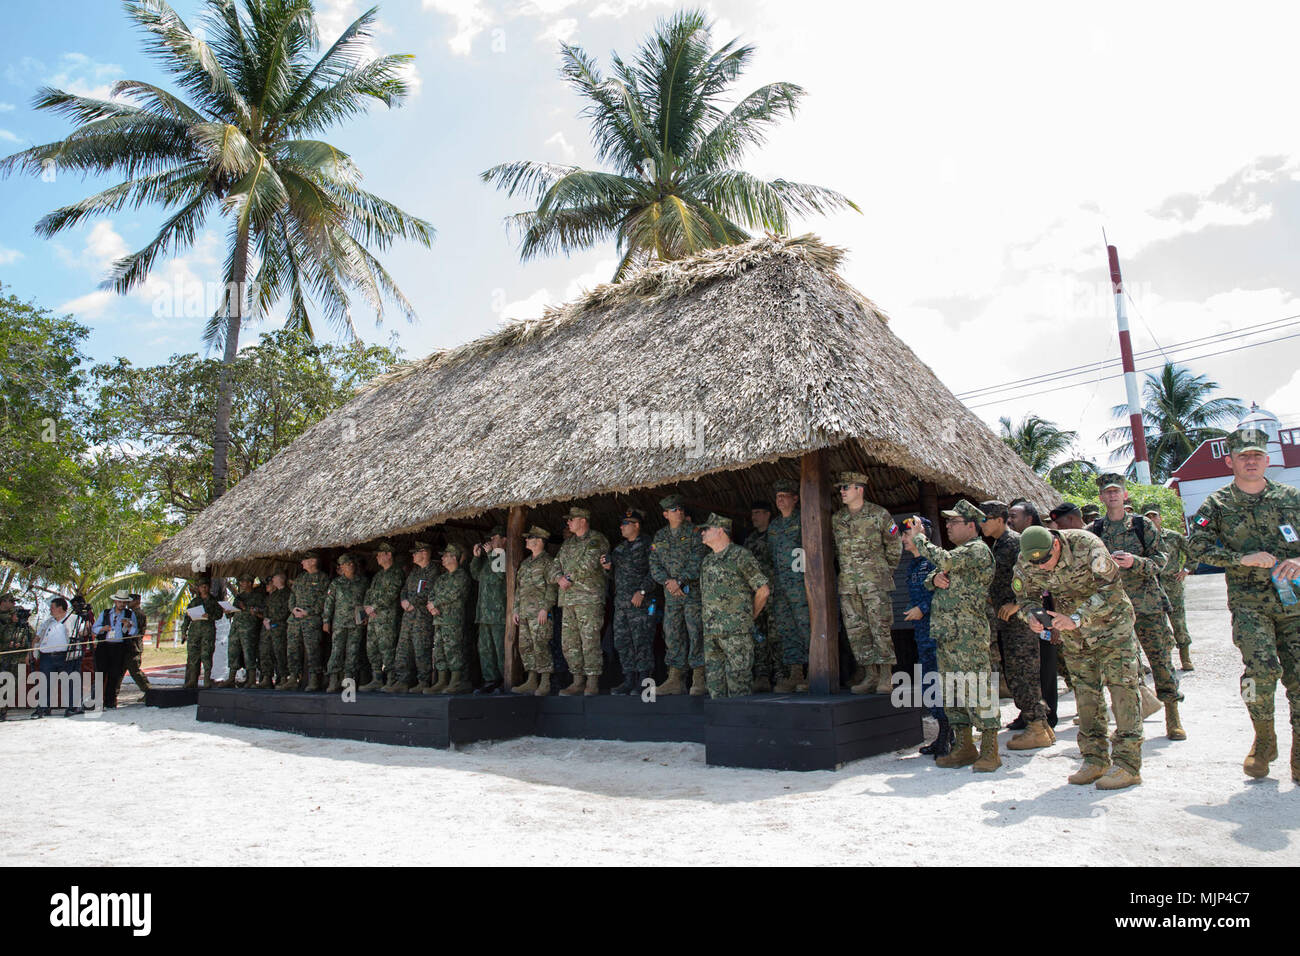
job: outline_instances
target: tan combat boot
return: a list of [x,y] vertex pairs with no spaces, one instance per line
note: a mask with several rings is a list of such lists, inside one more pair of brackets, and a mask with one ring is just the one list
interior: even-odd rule
[[788,675],[777,681],[773,688],[776,693],[788,694],[794,692],[797,684],[803,680],[803,673],[801,665],[791,665],[789,671]]
[[446,688],[450,681],[450,676],[451,672],[448,670],[438,670],[438,680],[431,686],[431,692],[436,693],[442,693]]
[[809,679],[805,673],[802,665],[798,665],[795,669],[792,669],[792,677],[796,677],[794,689],[794,693],[807,693],[810,689]]
[[963,725],[955,728],[956,742],[949,754],[936,758],[936,765],[942,768],[956,768],[970,765],[976,762],[980,755],[973,742],[972,735],[972,729],[970,725]]
[[450,672],[449,682],[442,692],[445,695],[451,695],[468,693],[472,690],[472,686],[467,677],[462,671],[454,670]]
[[1180,665],[1181,670],[1190,672],[1195,670],[1190,657],[1190,649],[1189,645],[1179,645]]
[[855,677],[860,672],[862,676],[851,685],[850,690],[851,694],[858,695],[875,693],[878,682],[877,665],[873,664],[855,669]]
[[878,665],[878,681],[875,689],[877,693],[886,694],[890,694],[892,690],[893,663],[882,663]]
[[997,730],[985,730],[981,732],[980,750],[979,757],[972,765],[972,772],[992,772],[1002,766],[998,745]]
[[326,692],[332,694],[341,692],[342,688],[341,677],[337,674],[331,674],[329,680]]
[[772,691],[773,686],[768,675],[761,675],[752,681],[752,693],[768,693]]
[[1139,685],[1139,690],[1141,709],[1141,717],[1144,720],[1162,709],[1162,704],[1155,694],[1144,682]]
[[1021,751],[1045,748],[1051,746],[1055,740],[1054,734],[1046,721],[1040,719],[1030,723],[1024,731],[1012,737],[1008,744],[1008,750]]
[[674,667],[670,667],[667,679],[662,683],[656,686],[655,692],[657,696],[662,695],[675,695],[682,694],[685,690],[682,679],[684,675],[681,668]]
[[185,680],[184,679],[183,689],[197,689],[198,685],[198,666],[186,665]]
[[558,693],[562,696],[575,696],[584,694],[586,677],[582,675],[574,675],[571,684]]
[[690,696],[703,696],[708,694],[706,674],[704,667],[696,667],[693,672],[691,687],[689,693]]
[[270,672],[264,672],[261,680],[257,685],[257,689],[273,689],[273,681]]
[[313,671],[306,689],[307,692],[319,692],[321,689],[321,675]]
[[537,688],[534,692],[534,696],[544,697],[549,696],[551,687],[551,673],[540,673]]
[[1109,768],[1085,761],[1081,769],[1068,777],[1067,782],[1073,785],[1085,785],[1093,783],[1105,776]]
[[868,675],[868,671],[866,667],[860,664],[857,664],[850,678],[850,687],[856,686],[864,681]]
[[436,685],[425,682],[418,682],[414,691],[415,693],[430,694],[437,694],[442,692],[436,689]]
[[1175,700],[1165,702],[1167,735],[1168,740],[1178,741],[1187,740],[1187,735],[1181,724],[1178,709],[1178,704]]
[[398,679],[384,688],[384,692],[398,694],[404,694],[408,693],[409,689],[408,685],[405,680]]
[[1097,790],[1116,790],[1142,784],[1140,774],[1130,772],[1116,765],[1107,774],[1096,781],[1095,786]]
[[380,690],[385,686],[381,672],[372,672],[372,680],[356,689],[360,692],[367,692]]
[[1263,778],[1269,775],[1269,763],[1277,758],[1278,754],[1276,734],[1273,719],[1261,719],[1253,721],[1255,729],[1255,739],[1243,766],[1244,773],[1254,778]]
[[584,696],[595,696],[599,695],[599,675],[588,675],[586,679],[586,684],[584,691]]
[[534,671],[529,671],[527,679],[523,684],[511,688],[512,693],[521,694],[532,694],[537,690],[538,684],[538,674]]

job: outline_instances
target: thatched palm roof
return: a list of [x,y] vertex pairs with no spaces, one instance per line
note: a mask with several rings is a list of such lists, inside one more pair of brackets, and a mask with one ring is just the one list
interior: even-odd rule
[[[917,498],[918,480],[934,482],[940,494],[1029,499],[1043,507],[1057,497],[889,330],[886,317],[836,273],[844,252],[807,237],[759,239],[682,261],[652,266],[616,285],[602,285],[580,300],[455,349],[431,355],[382,376],[215,502],[149,558],[149,566],[184,574],[198,556],[219,569],[291,555],[310,547],[341,547],[404,534],[457,519],[499,518],[504,508],[636,494],[656,513],[650,491],[667,485],[720,498],[720,508],[739,508],[773,476],[797,474],[798,455],[820,448],[832,448],[832,465],[869,471],[875,501],[904,508]],[[642,409],[691,428],[703,421],[703,448],[662,431],[617,433],[621,404],[625,425]]]

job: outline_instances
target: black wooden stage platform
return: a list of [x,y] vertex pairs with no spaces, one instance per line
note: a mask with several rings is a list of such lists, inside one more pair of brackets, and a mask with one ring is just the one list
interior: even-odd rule
[[563,697],[357,694],[352,702],[334,694],[231,689],[199,690],[197,719],[323,737],[344,738],[378,743],[446,748],[459,744],[530,736],[655,742],[682,741],[704,742],[709,765],[790,770],[833,770],[853,760],[921,743],[922,739],[921,709],[893,707],[888,695],[759,695],[717,701],[685,695],[664,696],[648,702],[631,696]]

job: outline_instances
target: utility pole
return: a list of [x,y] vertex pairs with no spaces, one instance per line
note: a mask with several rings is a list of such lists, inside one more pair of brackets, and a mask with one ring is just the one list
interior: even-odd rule
[[1110,272],[1115,300],[1122,360],[1129,412],[1137,479],[1139,483],[1150,485],[1151,481],[1148,453],[1145,438],[1131,339],[1125,305],[1117,248],[1113,245],[1107,245]]

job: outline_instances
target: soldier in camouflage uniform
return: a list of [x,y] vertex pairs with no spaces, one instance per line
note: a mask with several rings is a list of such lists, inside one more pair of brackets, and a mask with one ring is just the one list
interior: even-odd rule
[[303,573],[295,577],[291,586],[290,614],[286,632],[288,667],[290,680],[308,676],[307,692],[322,691],[323,664],[323,607],[330,581],[329,575],[318,570],[319,556],[316,551],[307,551],[301,562]]
[[[34,633],[27,623],[20,623],[15,608],[15,596],[10,593],[0,594],[0,673],[8,673],[13,675],[15,688],[20,697],[24,689],[16,683],[19,666],[25,662],[27,655],[24,651],[30,651],[34,643]],[[0,721],[6,719],[8,708],[0,701]]]
[[[129,639],[124,673],[129,673],[137,687],[142,691],[148,691],[151,686],[142,668],[143,643],[145,639],[147,619],[141,608],[141,594],[131,593],[129,606],[137,619],[138,633],[134,638]],[[119,688],[121,682],[119,678]]]
[[[1011,585],[1020,607],[1018,613],[1036,635],[1046,630],[1039,616],[1048,617],[1053,642],[1062,647],[1073,681],[1079,712],[1078,744],[1085,764],[1067,780],[1074,785],[1094,783],[1099,790],[1119,789],[1141,783],[1141,748],[1143,736],[1138,689],[1140,674],[1132,604],[1122,583],[1121,570],[1103,543],[1089,531],[1031,527],[1021,534],[1021,548]],[[1115,736],[1109,739],[1104,689],[1109,689],[1116,720]],[[1044,610],[1042,594],[1052,594],[1055,610]]]
[[[754,629],[754,670],[753,693],[770,693],[774,683],[782,674],[781,648],[771,627],[770,600],[756,619]],[[768,535],[768,530],[772,517],[772,507],[768,502],[759,500],[751,503],[751,522],[754,528],[744,540],[744,547],[753,554],[770,585],[774,577],[772,557]]]
[[342,691],[342,679],[349,678],[356,682],[365,619],[364,604],[368,581],[354,556],[345,552],[337,559],[339,574],[330,583],[323,608],[323,630],[331,635],[332,645],[327,670],[329,677],[328,694]]
[[197,595],[190,603],[187,610],[202,607],[205,616],[195,621],[187,612],[182,621],[182,639],[187,642],[187,655],[185,688],[197,688],[201,667],[205,688],[213,686],[212,669],[216,638],[215,624],[224,614],[219,602],[211,595],[211,583],[209,579],[198,579],[194,585]]
[[[903,544],[914,555],[925,558],[935,565],[925,583],[934,593],[931,608],[931,633],[937,646],[938,668],[943,691],[945,713],[957,736],[956,746],[946,756],[937,757],[936,765],[947,768],[970,766],[974,772],[992,772],[1001,766],[997,737],[1000,721],[989,656],[988,590],[994,574],[993,556],[978,534],[978,523],[985,519],[984,513],[963,498],[950,510],[942,512],[953,548],[949,551],[928,541],[919,521],[913,521],[903,533]],[[973,726],[981,728],[980,746],[977,752],[972,739]],[[975,685],[993,698],[985,704],[979,700]]]
[[1178,678],[1171,659],[1173,640],[1165,615],[1165,597],[1159,583],[1159,575],[1166,563],[1166,557],[1160,549],[1160,537],[1156,529],[1139,516],[1126,513],[1124,479],[1120,474],[1108,473],[1096,478],[1105,512],[1090,528],[1104,543],[1121,569],[1121,578],[1136,615],[1135,631],[1139,643],[1151,668],[1158,698],[1165,705],[1168,740],[1186,740],[1186,734],[1181,724],[1178,705],[1182,698],[1178,688]]
[[470,577],[461,565],[464,553],[459,544],[449,543],[441,554],[441,562],[445,573],[436,577],[426,608],[433,621],[433,655],[434,667],[439,673],[439,684],[427,689],[425,693],[459,694],[473,690],[468,678],[464,657],[464,615],[470,587]]
[[256,683],[258,648],[265,609],[265,594],[255,587],[255,579],[251,573],[240,574],[238,581],[240,589],[232,601],[236,608],[235,612],[228,615],[231,619],[227,650],[228,676],[218,686],[231,687],[236,685],[237,670],[242,665],[246,672],[244,685],[247,689]]
[[484,683],[478,692],[491,693],[502,689],[506,669],[504,655],[505,606],[505,528],[499,525],[492,528],[488,545],[475,544],[469,570],[470,577],[479,584],[475,620],[479,630],[478,649],[482,679]]
[[656,694],[679,694],[684,692],[684,667],[692,670],[691,695],[701,696],[707,692],[704,669],[699,581],[700,565],[706,551],[696,527],[686,512],[682,496],[674,494],[665,497],[659,502],[668,525],[657,532],[651,546],[650,565],[653,578],[664,590],[664,638],[666,647],[665,662],[669,672],[666,681],[656,687]]
[[1242,768],[1251,778],[1267,777],[1270,762],[1279,756],[1274,721],[1276,685],[1280,676],[1288,698],[1292,735],[1291,774],[1300,783],[1300,603],[1284,603],[1300,591],[1300,491],[1266,478],[1268,434],[1259,428],[1241,428],[1227,436],[1228,458],[1234,481],[1207,497],[1192,521],[1189,548],[1194,559],[1224,568],[1235,644],[1242,655],[1244,671],[1239,685],[1255,730],[1255,740]]
[[528,674],[526,682],[511,689],[515,693],[547,696],[550,692],[550,679],[553,669],[550,641],[553,631],[551,612],[556,603],[558,588],[550,578],[554,560],[544,549],[550,537],[549,531],[534,525],[523,535],[528,555],[517,569],[515,583],[514,619],[518,627],[518,641],[521,658]]
[[289,685],[287,678],[287,624],[289,616],[290,592],[287,585],[287,575],[280,570],[272,575],[267,591],[265,612],[259,650],[259,660],[262,676],[259,689],[287,689]]
[[607,539],[602,533],[590,529],[590,511],[579,507],[570,507],[566,520],[571,535],[561,546],[551,571],[551,579],[559,588],[559,605],[562,610],[562,646],[565,659],[573,675],[573,682],[560,693],[566,696],[581,694],[592,696],[599,694],[599,677],[602,672],[601,633],[603,628],[606,579],[600,558],[611,550]]
[[861,473],[843,472],[836,485],[844,507],[832,514],[831,523],[839,564],[838,588],[840,611],[856,665],[864,670],[864,678],[850,688],[853,694],[889,693],[896,655],[892,638],[893,610],[890,596],[893,586],[893,576],[901,557],[902,545],[899,530],[890,513],[882,507],[865,499],[867,477]]
[[396,680],[394,664],[399,619],[401,615],[400,598],[406,573],[395,561],[394,546],[389,542],[381,540],[376,549],[376,560],[380,569],[370,580],[364,599],[364,610],[367,620],[367,635],[366,639],[367,657],[372,667],[372,680],[358,690],[375,691]]
[[644,516],[636,509],[627,510],[620,522],[620,532],[623,539],[602,562],[603,569],[614,574],[613,636],[615,647],[624,676],[623,682],[611,689],[611,694],[640,694],[643,679],[652,677],[654,666],[653,642],[654,636],[654,619],[650,614],[655,596],[655,581],[651,572],[651,545],[641,531]]
[[1190,638],[1186,621],[1184,580],[1190,572],[1188,567],[1193,563],[1185,536],[1171,528],[1165,530],[1158,506],[1151,506],[1144,511],[1144,515],[1155,527],[1160,535],[1161,549],[1168,558],[1159,578],[1161,586],[1169,602],[1167,614],[1179,652],[1181,669],[1185,671],[1194,670],[1190,655]]
[[752,692],[754,625],[770,594],[770,585],[757,560],[750,551],[731,542],[732,521],[728,518],[711,513],[705,523],[700,526],[703,540],[710,551],[703,559],[701,569],[702,614],[708,687],[711,698],[744,696]]
[[804,578],[804,557],[797,482],[781,479],[773,487],[778,514],[769,525],[767,535],[773,566],[771,610],[770,620],[775,640],[780,644],[784,676],[773,685],[777,693],[805,692],[809,689],[805,674],[809,656],[810,622],[807,594]]
[[413,680],[417,681],[416,692],[440,693],[446,687],[450,677],[450,671],[444,671],[435,685],[432,680],[434,664],[433,651],[433,617],[426,609],[438,571],[431,561],[432,547],[427,541],[417,541],[412,544],[411,556],[413,564],[406,576],[399,598],[403,611],[397,645],[394,655],[394,677],[382,690],[387,693],[406,693]]

